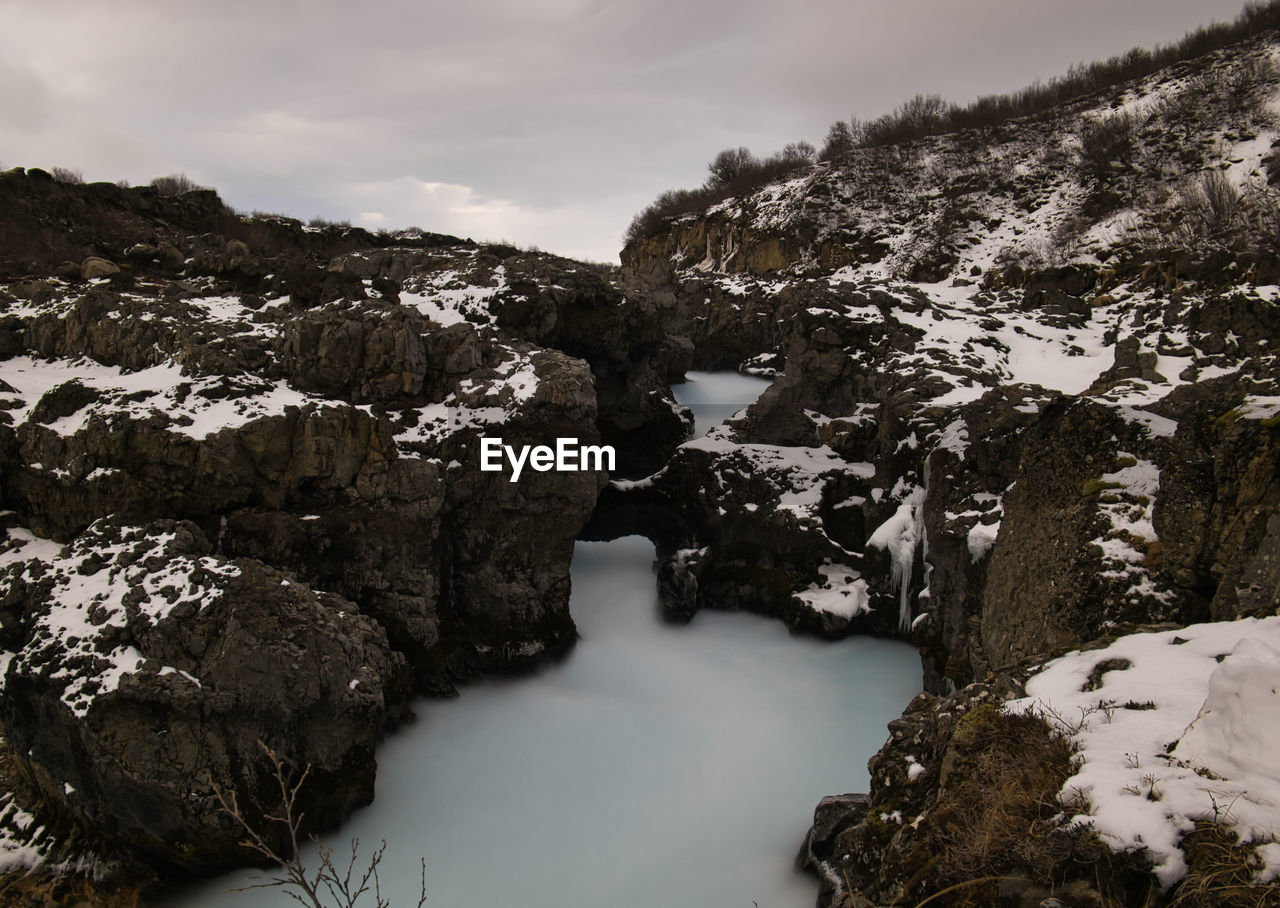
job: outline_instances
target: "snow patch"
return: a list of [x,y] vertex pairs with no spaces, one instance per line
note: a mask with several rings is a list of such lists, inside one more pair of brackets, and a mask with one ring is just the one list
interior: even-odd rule
[[[240,575],[238,567],[211,557],[192,557],[171,552],[174,534],[153,536],[138,528],[121,528],[117,541],[105,542],[91,529],[65,548],[44,540],[23,541],[22,551],[28,557],[21,575],[29,582],[49,583],[46,611],[34,617],[28,641],[19,653],[8,653],[0,669],[0,684],[13,671],[44,673],[62,684],[61,701],[79,718],[86,716],[95,699],[117,689],[123,678],[140,670],[146,661],[134,646],[118,642],[128,623],[126,608],[136,609],[142,618],[157,624],[182,605],[198,612],[222,597],[219,581]],[[199,680],[176,668],[157,666],[159,673],[176,673],[199,687]]]
[[812,583],[808,589],[797,594],[797,598],[807,607],[815,611],[850,619],[870,611],[868,584],[858,571],[839,564],[819,566],[819,571],[824,577],[823,583]]
[[976,563],[986,557],[997,541],[1001,523],[1000,520],[990,524],[976,523],[970,529],[967,535],[967,545],[972,563]]
[[[1072,823],[1090,826],[1114,848],[1144,850],[1153,862],[1156,875],[1167,888],[1188,870],[1179,841],[1201,821],[1216,821],[1237,833],[1244,842],[1258,842],[1266,878],[1280,874],[1280,850],[1272,843],[1280,828],[1280,772],[1274,759],[1280,745],[1280,617],[1192,625],[1179,630],[1123,636],[1104,649],[1072,653],[1048,663],[1026,682],[1027,698],[1006,703],[1007,711],[1041,711],[1079,747],[1080,766],[1062,789],[1065,802],[1082,793],[1092,809],[1073,818]],[[1118,667],[1100,673],[1102,663]]]

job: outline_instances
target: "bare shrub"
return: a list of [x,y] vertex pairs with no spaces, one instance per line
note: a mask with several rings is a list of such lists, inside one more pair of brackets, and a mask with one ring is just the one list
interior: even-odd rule
[[703,211],[710,205],[709,195],[698,190],[679,189],[664,191],[653,202],[634,217],[624,236],[624,241],[628,243],[637,241],[661,232],[666,223],[685,214]]
[[1208,171],[1199,181],[1189,184],[1181,193],[1180,205],[1185,221],[1199,232],[1222,235],[1228,234],[1242,226],[1242,198],[1238,189],[1219,171]]
[[1241,215],[1258,241],[1274,245],[1280,242],[1280,190],[1268,185],[1258,184],[1251,184],[1242,192]]
[[1258,183],[1237,187],[1223,174],[1217,170],[1204,172],[1199,178],[1184,181],[1157,216],[1129,228],[1125,242],[1149,260],[1170,259],[1186,254],[1205,260],[1215,257],[1253,257],[1280,244],[1280,190]]
[[718,153],[708,166],[709,175],[706,186],[713,188],[728,186],[741,179],[745,173],[759,166],[759,162],[745,146],[734,149],[726,149]]
[[824,161],[836,161],[840,160],[853,151],[859,142],[850,123],[842,120],[837,120],[830,126],[819,158]]
[[1092,119],[1083,126],[1079,134],[1081,165],[1086,172],[1099,179],[1104,179],[1117,170],[1128,166],[1131,160],[1134,148],[1135,120],[1127,111]]
[[[275,825],[272,829],[257,829],[242,808],[234,791],[225,791],[215,783],[212,787],[222,810],[246,832],[242,846],[279,867],[280,875],[246,888],[280,888],[296,901],[309,908],[354,908],[365,895],[372,895],[375,908],[389,908],[391,902],[382,896],[380,889],[379,868],[387,844],[384,840],[361,869],[356,868],[359,840],[352,838],[351,855],[345,868],[334,862],[333,849],[320,847],[314,836],[310,839],[319,849],[319,865],[313,870],[308,870],[301,860],[299,834],[305,816],[298,809],[299,795],[310,773],[309,764],[294,781],[287,763],[274,751],[259,741],[270,765],[272,777],[279,787],[279,804],[262,811],[265,822]],[[425,859],[422,863],[420,896],[417,908],[426,904]]]
[[1245,115],[1253,125],[1268,125],[1274,118],[1264,103],[1277,78],[1277,63],[1269,54],[1264,57],[1253,57],[1236,65],[1220,70],[1216,79],[1208,80],[1230,114],[1237,116]]
[[1175,130],[1183,141],[1189,141],[1195,133],[1201,129],[1206,112],[1204,97],[1206,93],[1204,76],[1199,76],[1190,80],[1180,91],[1164,97],[1154,111],[1152,118],[1163,121],[1165,127]]
[[869,146],[889,145],[946,131],[943,127],[954,108],[937,95],[918,94],[909,100],[901,104],[892,112],[863,125],[862,144]]
[[796,142],[788,143],[777,156],[781,162],[798,165],[796,166],[811,164],[816,160],[817,154],[815,147],[809,142],[801,140]]
[[631,243],[659,233],[667,222],[686,214],[703,212],[718,202],[731,197],[746,195],[769,183],[783,178],[812,165],[816,155],[813,146],[806,142],[789,143],[782,151],[762,159],[757,158],[745,147],[722,150],[708,165],[709,177],[702,187],[692,190],[671,190],[663,193],[633,219],[624,236],[624,242]]
[[60,182],[74,184],[80,184],[84,182],[82,172],[78,170],[59,166],[54,166],[51,171],[53,177]]
[[206,188],[199,185],[184,173],[177,173],[152,179],[150,184],[161,196],[175,196],[191,191]]

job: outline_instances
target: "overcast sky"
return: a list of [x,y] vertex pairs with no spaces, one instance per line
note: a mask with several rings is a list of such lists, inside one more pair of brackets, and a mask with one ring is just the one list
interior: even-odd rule
[[410,227],[539,247],[571,256],[614,262],[630,218],[664,189],[700,185],[708,162],[721,148],[742,145],[763,156],[801,138],[819,146],[832,120],[880,115],[919,91],[962,101],[1062,74],[1070,64],[1175,39],[1196,25],[1235,17],[1244,0],[644,0],[363,0],[225,0],[195,4],[180,0],[0,0],[0,166],[73,167],[90,180],[145,181],[178,171],[215,188],[234,207],[349,220],[368,227]]

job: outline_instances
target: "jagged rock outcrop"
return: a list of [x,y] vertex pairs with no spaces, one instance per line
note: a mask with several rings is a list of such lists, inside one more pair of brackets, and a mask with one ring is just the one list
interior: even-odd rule
[[[18,463],[4,477],[6,500],[41,534],[67,539],[94,519],[113,513],[146,520],[177,513],[197,521],[228,553],[261,556],[356,599],[387,625],[430,687],[448,686],[450,668],[478,661],[453,648],[475,646],[496,654],[479,665],[500,668],[504,655],[564,648],[574,637],[567,609],[567,566],[573,538],[594,503],[598,475],[529,473],[520,485],[504,475],[478,473],[477,427],[461,416],[484,408],[430,404],[381,417],[339,399],[312,398],[293,389],[324,369],[349,377],[344,391],[363,402],[361,374],[370,356],[368,345],[316,343],[307,368],[284,355],[288,383],[248,377],[199,376],[185,382],[174,368],[161,365],[136,373],[104,374],[59,384],[24,401],[30,412],[12,431]],[[507,443],[545,443],[563,435],[597,443],[594,396],[589,373],[576,359],[534,349],[516,350],[485,343],[489,363],[452,376],[452,385],[473,385],[472,404],[491,403],[498,414],[514,413],[502,428]],[[475,628],[441,642],[438,611],[445,596],[460,627],[473,622],[472,608],[509,608],[498,629],[476,638]],[[401,331],[423,364],[433,345],[427,323],[413,315],[405,318],[425,334]],[[379,399],[423,400],[423,388],[396,380]],[[494,539],[509,540],[510,558],[494,563]],[[25,373],[34,379],[50,368],[33,360]],[[447,463],[472,464],[451,482]],[[490,515],[512,510],[500,531]],[[503,382],[514,374],[524,376],[517,392]],[[134,385],[131,393],[110,387],[116,379]],[[528,582],[527,602],[516,593]],[[426,422],[438,412],[442,426]]]
[[[577,638],[567,601],[573,541],[593,508],[609,465],[597,461],[571,471],[480,469],[480,437],[498,436],[513,449],[571,439],[583,447],[636,432],[653,458],[684,432],[665,384],[686,348],[665,334],[652,312],[574,262],[426,234],[380,235],[340,228],[305,230],[287,219],[242,219],[207,192],[169,198],[148,190],[63,184],[33,172],[0,175],[0,192],[15,201],[0,217],[4,239],[31,228],[35,239],[0,252],[20,279],[4,284],[0,372],[0,501],[18,538],[38,540],[12,553],[2,592],[17,624],[7,619],[0,722],[17,758],[20,802],[76,842],[108,844],[123,866],[200,873],[244,859],[235,829],[218,814],[207,785],[186,801],[193,773],[250,798],[263,795],[259,737],[299,767],[312,762],[319,785],[306,807],[318,826],[331,825],[371,797],[374,741],[414,689],[443,694],[480,673],[521,670],[564,652]],[[138,660],[115,665],[109,696],[63,703],[55,651],[76,652],[66,638],[35,653],[24,630],[43,613],[66,615],[47,601],[50,576],[122,576],[121,601],[143,603],[186,595],[159,584],[165,559],[224,565],[205,577],[204,611],[176,608],[177,619],[138,623],[126,609],[104,626],[103,654],[138,651]],[[57,263],[93,255],[119,263],[120,271],[86,279]],[[113,568],[120,533],[139,551]],[[110,617],[100,609],[83,620],[93,627]]]
[[10,530],[0,610],[5,656],[0,713],[20,792],[46,809],[47,822],[66,833],[79,832],[95,848],[131,859],[203,873],[234,861],[243,832],[221,809],[213,787],[236,794],[252,821],[261,825],[273,781],[264,770],[263,744],[295,767],[311,766],[311,781],[299,803],[314,830],[334,825],[352,809],[373,799],[374,745],[408,692],[404,658],[390,648],[383,629],[343,597],[320,592],[255,560],[218,557],[200,530],[189,522],[158,521],[141,528],[104,520],[95,523],[63,549]]
[[[1268,185],[1276,126],[1269,100],[1279,83],[1270,35],[984,133],[964,132],[855,151],[699,213],[680,216],[623,250],[624,278],[662,303],[673,330],[692,339],[694,366],[775,372],[775,384],[731,427],[682,447],[661,472],[641,483],[611,485],[588,532],[644,532],[659,544],[659,596],[679,616],[701,607],[753,607],[818,633],[899,633],[921,646],[928,694],[911,708],[872,767],[872,793],[823,802],[809,846],[824,884],[820,905],[909,902],[986,875],[1027,875],[1037,886],[977,890],[1016,904],[1035,904],[1068,878],[1079,901],[1099,900],[1088,865],[1105,854],[1115,872],[1107,897],[1124,899],[1150,884],[1140,849],[1118,858],[1094,840],[1051,833],[1057,809],[1036,817],[1045,853],[1009,853],[987,865],[939,867],[937,855],[965,844],[966,781],[947,769],[978,690],[994,716],[1031,664],[1138,628],[1275,615],[1280,608],[1276,555],[1276,422],[1280,412],[1276,235],[1262,214],[1279,207]],[[805,624],[804,596],[839,586],[870,608],[861,621]],[[1036,789],[1053,806],[1068,772]],[[802,477],[779,465],[817,460],[824,466]],[[1099,151],[1104,133],[1119,139],[1114,156]],[[1212,198],[1253,215],[1213,209]],[[814,504],[791,522],[799,500]]]
[[668,394],[653,394],[690,367],[690,348],[665,323],[653,302],[643,295],[628,297],[583,267],[551,271],[544,260],[521,256],[505,263],[512,294],[496,311],[496,325],[527,341],[555,348],[591,364],[598,404],[601,438],[619,452],[621,474],[647,475],[665,463],[684,434],[684,426]]
[[830,449],[737,443],[724,432],[684,444],[662,471],[638,483],[614,483],[602,497],[596,516],[583,533],[588,537],[611,538],[638,532],[656,541],[659,560],[659,597],[667,617],[686,622],[701,608],[741,609],[778,617],[795,630],[835,638],[857,632],[894,633],[899,619],[898,594],[888,592],[881,576],[873,588],[863,576],[865,533],[854,515],[875,469],[870,463],[848,464]]
[[[603,441],[613,446],[619,455],[619,473],[641,476],[659,468],[684,435],[666,384],[685,370],[689,357],[687,343],[667,328],[651,300],[643,294],[626,295],[588,265],[543,255],[525,254],[508,247],[487,247],[448,255],[439,250],[421,253],[361,252],[337,257],[329,266],[332,271],[364,281],[393,281],[404,298],[430,313],[435,307],[415,301],[437,294],[447,299],[456,314],[445,319],[450,323],[459,315],[475,325],[493,324],[508,336],[580,357],[591,366],[597,400],[597,420]],[[465,362],[472,354],[466,343],[448,354],[452,363]]]
[[145,274],[156,276],[216,276],[229,283],[259,283],[266,275],[288,276],[263,268],[268,259],[283,259],[298,279],[302,272],[324,272],[316,264],[355,250],[388,247],[427,249],[443,246],[475,246],[470,241],[418,231],[382,235],[351,227],[303,228],[298,220],[276,216],[244,218],[228,207],[212,189],[196,189],[168,195],[151,186],[128,187],[106,182],[83,184],[61,182],[43,170],[17,168],[0,173],[0,273],[4,279],[54,275],[64,278],[87,279],[80,269],[85,259],[96,256],[118,266],[124,275]]

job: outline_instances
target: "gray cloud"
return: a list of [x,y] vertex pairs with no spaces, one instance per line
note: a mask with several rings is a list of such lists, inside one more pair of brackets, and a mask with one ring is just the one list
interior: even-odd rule
[[763,154],[801,137],[817,144],[835,118],[875,116],[921,90],[959,101],[1054,76],[1073,63],[1173,39],[1210,17],[1231,18],[1240,0],[1084,0],[1071,4],[1033,0],[819,0],[800,4],[769,0],[546,0],[536,3],[496,0],[466,4],[401,0],[189,3],[123,0],[110,4],[0,0],[0,159],[8,166],[72,166],[94,179],[145,179],[178,169],[215,186],[236,206],[465,233],[611,260],[629,218],[661,190],[700,183],[706,163],[720,148],[745,144]]

